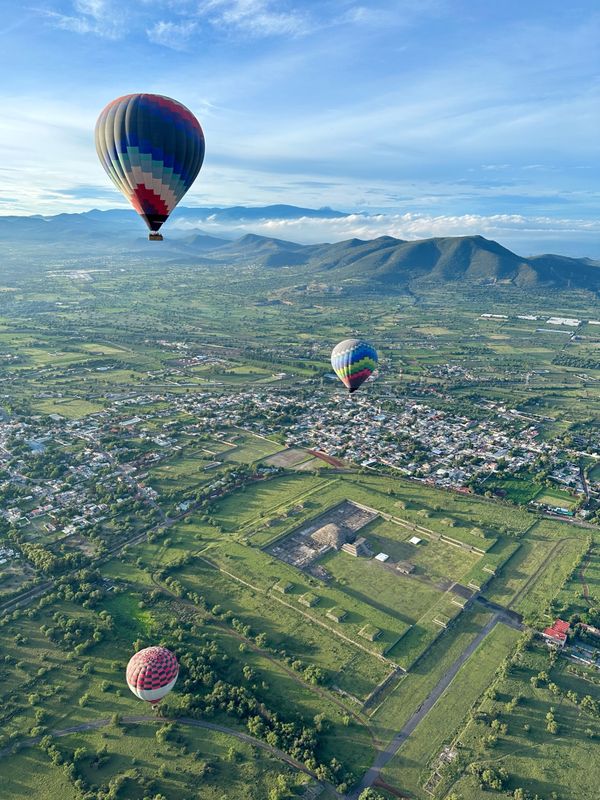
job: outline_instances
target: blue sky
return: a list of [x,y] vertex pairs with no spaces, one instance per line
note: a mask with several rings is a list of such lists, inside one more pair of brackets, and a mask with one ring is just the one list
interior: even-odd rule
[[475,232],[528,248],[599,256],[600,6],[595,0],[503,0],[496,9],[488,0],[405,0],[364,2],[348,0],[135,0],[0,0],[0,65],[2,69],[0,135],[0,213],[53,213],[120,206],[122,202],[96,160],[92,131],[99,111],[113,97],[138,90],[175,96],[195,112],[206,131],[207,157],[199,179],[184,201],[188,205],[216,205],[286,203],[369,212],[369,217],[353,217],[341,231],[340,223],[313,232],[313,237],[336,238],[355,232],[370,236],[385,232],[407,237]]

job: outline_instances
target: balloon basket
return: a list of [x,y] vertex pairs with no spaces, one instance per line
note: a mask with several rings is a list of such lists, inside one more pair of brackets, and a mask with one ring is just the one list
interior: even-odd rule
[[153,232],[149,234],[149,241],[163,241],[163,237],[162,234]]

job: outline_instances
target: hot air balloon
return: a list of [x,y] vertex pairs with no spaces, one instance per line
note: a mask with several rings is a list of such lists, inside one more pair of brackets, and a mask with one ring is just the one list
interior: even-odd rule
[[102,165],[113,182],[129,201],[148,225],[151,240],[162,240],[159,229],[188,190],[199,173],[205,155],[205,141],[202,129],[197,119],[185,106],[170,98],[152,94],[132,94],[115,99],[104,108],[97,121],[95,131],[96,149]]
[[336,374],[352,394],[369,377],[376,368],[378,361],[377,353],[373,347],[365,341],[357,339],[347,339],[336,345],[332,352],[331,363]]
[[178,676],[179,666],[175,655],[166,648],[158,646],[153,646],[141,650],[133,655],[128,664],[126,671],[126,678],[129,688],[137,697],[154,705],[160,702],[173,688]]

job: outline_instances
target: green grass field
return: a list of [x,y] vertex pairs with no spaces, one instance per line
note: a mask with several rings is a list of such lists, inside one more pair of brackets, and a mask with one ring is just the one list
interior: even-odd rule
[[[227,452],[224,457],[224,461],[229,461],[243,463],[250,463],[275,454],[281,450],[282,446],[275,442],[272,442],[264,438],[245,433],[241,435],[236,435],[233,441],[235,448]],[[228,441],[232,441],[231,437]]]
[[567,491],[552,487],[545,487],[533,498],[537,503],[566,508],[570,510],[575,507],[577,501]]
[[80,399],[72,399],[70,400],[44,400],[36,401],[36,407],[38,412],[46,414],[58,414],[69,419],[77,419],[103,410],[104,406],[101,404]]
[[[196,561],[192,568],[188,567],[178,570],[177,577],[183,585],[203,595],[211,606],[216,605],[227,608],[258,633],[264,632],[270,646],[285,650],[293,659],[298,658],[308,664],[314,664],[324,670],[329,682],[360,698],[367,696],[389,671],[389,667],[375,656],[356,648],[354,644],[332,634],[330,630],[315,624],[301,614],[299,610],[309,613],[303,606],[289,608],[271,596],[267,596],[231,579],[200,561]],[[310,614],[317,614],[318,608],[310,609]],[[319,612],[325,620],[325,613],[322,608]],[[332,628],[336,623],[328,622]]]
[[[202,797],[208,800],[243,797],[253,800],[263,800],[275,785],[278,776],[285,776],[288,787],[300,790],[308,780],[306,776],[266,753],[223,733],[178,724],[169,741],[162,743],[156,742],[155,733],[161,722],[137,725],[108,726],[97,731],[85,732],[56,739],[59,749],[67,755],[77,748],[85,748],[85,753],[78,763],[78,770],[88,784],[99,789],[106,786],[118,774],[129,776],[118,796],[130,798],[139,797],[140,779],[153,780],[154,790],[173,800],[186,800],[202,782]],[[78,797],[79,793],[66,779],[61,768],[51,764],[46,754],[34,747],[0,763],[0,777],[6,797],[23,798],[56,796],[70,800]],[[96,754],[106,747],[105,763],[100,767],[94,765]]]
[[407,560],[415,564],[417,575],[429,577],[434,581],[441,579],[449,579],[458,581],[481,559],[481,555],[452,545],[443,541],[423,538],[420,544],[416,546],[409,543],[412,533],[401,526],[385,520],[377,520],[361,533],[367,537],[373,551],[387,553],[396,561]]
[[499,663],[510,651],[520,634],[511,629],[499,624],[488,635],[458,673],[450,685],[383,772],[384,778],[392,785],[410,792],[412,796],[425,800],[430,796],[422,789],[430,774],[429,764],[437,755],[444,744],[449,743],[460,729],[470,708],[490,683]]
[[416,709],[420,705],[454,661],[475,637],[492,616],[480,606],[475,605],[467,608],[453,624],[451,628],[440,636],[425,654],[396,685],[372,710],[371,719],[376,728],[378,734],[383,741],[388,741],[409,718]]
[[[461,738],[467,760],[475,760],[483,765],[502,766],[508,773],[507,789],[510,793],[520,786],[532,796],[551,797],[553,790],[561,800],[579,800],[596,796],[600,775],[600,764],[596,756],[597,740],[600,730],[598,720],[582,711],[562,694],[569,690],[576,692],[581,699],[587,693],[599,698],[598,689],[587,682],[568,673],[568,662],[561,658],[555,667],[549,668],[548,651],[542,646],[525,652],[521,665],[497,683],[497,701],[484,701],[481,708],[507,725],[508,730],[491,749],[483,747],[483,739],[491,730],[483,722],[470,722]],[[464,776],[451,788],[466,800],[480,800],[498,795],[482,791],[472,777]],[[561,692],[558,697],[551,693],[545,684],[533,689],[529,679],[543,669],[550,671],[550,680],[557,684]],[[546,715],[552,709],[558,726],[557,734],[549,733],[546,728]],[[505,707],[506,701],[515,696],[522,698],[515,709],[509,712]]]

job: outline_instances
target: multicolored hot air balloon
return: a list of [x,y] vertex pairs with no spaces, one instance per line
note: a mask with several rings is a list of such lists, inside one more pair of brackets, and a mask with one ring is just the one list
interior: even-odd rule
[[197,119],[185,106],[170,98],[152,94],[132,94],[115,99],[103,109],[96,124],[95,135],[96,149],[102,165],[113,182],[131,203],[150,229],[150,240],[161,240],[162,236],[157,232],[197,177],[203,162],[205,151],[205,141],[202,129]]
[[126,671],[126,677],[129,688],[137,697],[154,705],[158,703],[172,690],[178,677],[179,667],[177,660],[174,654],[166,648],[158,646],[152,646],[139,651],[130,659]]
[[370,376],[377,367],[378,359],[377,353],[373,347],[365,341],[357,339],[348,339],[341,342],[332,350],[331,363],[336,374],[352,394]]

